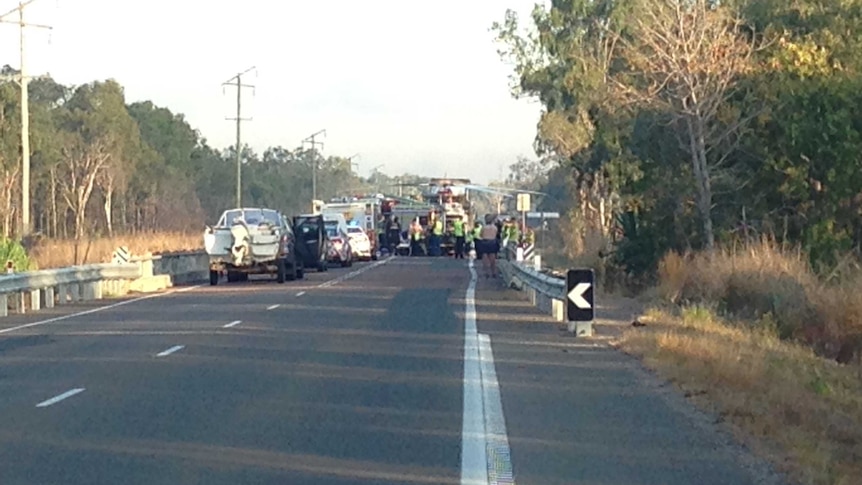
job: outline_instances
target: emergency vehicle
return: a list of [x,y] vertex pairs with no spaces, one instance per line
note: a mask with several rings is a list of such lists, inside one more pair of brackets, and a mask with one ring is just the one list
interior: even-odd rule
[[371,258],[376,260],[379,249],[379,242],[377,234],[377,230],[378,220],[381,214],[381,207],[380,200],[375,197],[343,197],[331,199],[330,202],[320,204],[319,209],[321,214],[342,214],[348,226],[361,227],[365,232],[371,244]]
[[469,179],[430,178],[423,193],[424,200],[428,202],[440,216],[444,225],[444,235],[441,245],[444,254],[453,254],[455,245],[455,238],[453,233],[455,220],[459,219],[463,222],[465,227],[472,227],[473,221],[471,210],[471,204],[468,191],[472,186]]

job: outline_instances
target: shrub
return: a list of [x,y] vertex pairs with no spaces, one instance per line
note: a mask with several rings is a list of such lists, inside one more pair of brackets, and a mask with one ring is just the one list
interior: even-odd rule
[[800,251],[783,248],[767,239],[738,250],[719,250],[712,253],[681,254],[667,253],[659,263],[659,295],[666,301],[679,305],[703,305],[716,308],[724,314],[752,322],[768,322],[781,338],[798,340],[806,343],[822,355],[835,359],[842,350],[858,356],[859,348],[848,349],[848,345],[856,347],[862,333],[862,301],[858,292],[862,279],[862,274],[835,284],[827,284],[821,281],[811,267],[805,254]]
[[10,239],[0,238],[0,262],[3,266],[4,274],[7,261],[12,261],[16,272],[21,272],[35,269],[35,265],[33,265],[24,248],[19,242]]

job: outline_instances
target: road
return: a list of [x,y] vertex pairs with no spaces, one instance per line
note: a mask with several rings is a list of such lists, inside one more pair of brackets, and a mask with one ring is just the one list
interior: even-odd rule
[[182,288],[155,296],[74,305],[0,320],[0,485],[184,484],[486,484],[490,483],[555,484],[757,484],[750,458],[642,378],[635,363],[601,344],[563,337],[555,325],[495,279],[477,279],[465,262],[425,258],[395,258],[317,274],[281,285],[268,281]]

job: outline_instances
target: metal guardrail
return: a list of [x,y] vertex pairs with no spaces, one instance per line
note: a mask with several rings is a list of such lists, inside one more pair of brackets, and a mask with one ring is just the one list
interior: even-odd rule
[[533,289],[549,298],[561,300],[565,300],[565,279],[549,274],[535,270],[529,263],[510,261],[510,266],[512,270],[512,276],[519,279],[525,285]]
[[43,289],[63,285],[86,283],[106,280],[133,279],[141,277],[141,266],[136,263],[117,264],[111,263],[76,266],[49,270],[40,270],[4,275],[0,275],[0,294],[6,294]]
[[563,321],[565,317],[566,285],[565,277],[548,268],[535,269],[536,261],[517,261],[517,251],[513,245],[503,250],[505,258],[500,262],[499,266],[507,285],[527,293],[532,304],[551,314],[552,318],[557,321]]
[[196,280],[202,272],[200,258],[207,253],[203,251],[185,251],[172,253],[153,254],[149,253],[132,257],[126,262],[94,264],[7,274],[0,273],[0,317],[7,316],[10,306],[20,314],[26,310],[37,311],[44,306],[50,308],[56,303],[63,304],[70,301],[101,299],[104,292],[115,294],[123,294],[129,291],[156,291],[177,282],[183,283]]

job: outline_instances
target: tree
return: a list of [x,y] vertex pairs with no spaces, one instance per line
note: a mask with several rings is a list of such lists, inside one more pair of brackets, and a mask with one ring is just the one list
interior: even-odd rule
[[97,183],[102,190],[105,198],[104,208],[108,232],[112,231],[111,217],[112,199],[118,181],[125,180],[130,158],[134,156],[132,148],[136,146],[137,127],[126,110],[121,87],[116,82],[109,81],[102,83],[93,83],[79,87],[64,108],[64,115],[60,119],[60,129],[65,132],[62,154],[65,161],[65,173],[61,174],[61,183],[67,205],[74,215],[75,223],[75,239],[79,240],[84,236],[87,205]]
[[697,204],[702,222],[704,244],[707,249],[713,248],[715,241],[712,217],[713,196],[712,172],[723,163],[731,152],[726,149],[721,153],[722,146],[730,137],[738,134],[748,120],[729,104],[736,94],[737,80],[752,70],[752,56],[756,49],[754,42],[741,31],[745,22],[727,7],[717,6],[710,0],[644,0],[640,5],[643,14],[635,20],[627,32],[608,32],[619,39],[626,67],[609,77],[612,89],[625,100],[645,108],[667,113],[689,155],[695,181]]
[[[235,172],[233,146],[222,150],[209,144],[182,116],[146,100],[126,105],[122,86],[113,80],[97,81],[74,87],[61,85],[49,78],[38,78],[30,83],[31,142],[33,219],[36,234],[80,240],[89,235],[168,230],[198,231],[207,220],[214,221],[223,210],[233,207]],[[245,203],[275,208],[289,214],[307,211],[311,200],[311,167],[308,153],[271,146],[259,156],[249,146],[243,146],[243,195]],[[4,236],[19,236],[20,164],[20,93],[16,84],[0,81],[0,227]],[[327,198],[369,191],[372,185],[358,176],[344,157],[334,156],[322,160],[317,153],[319,196]],[[0,75],[13,76],[18,73],[7,66],[0,70]],[[381,188],[389,188],[383,181],[391,179],[380,173]]]

